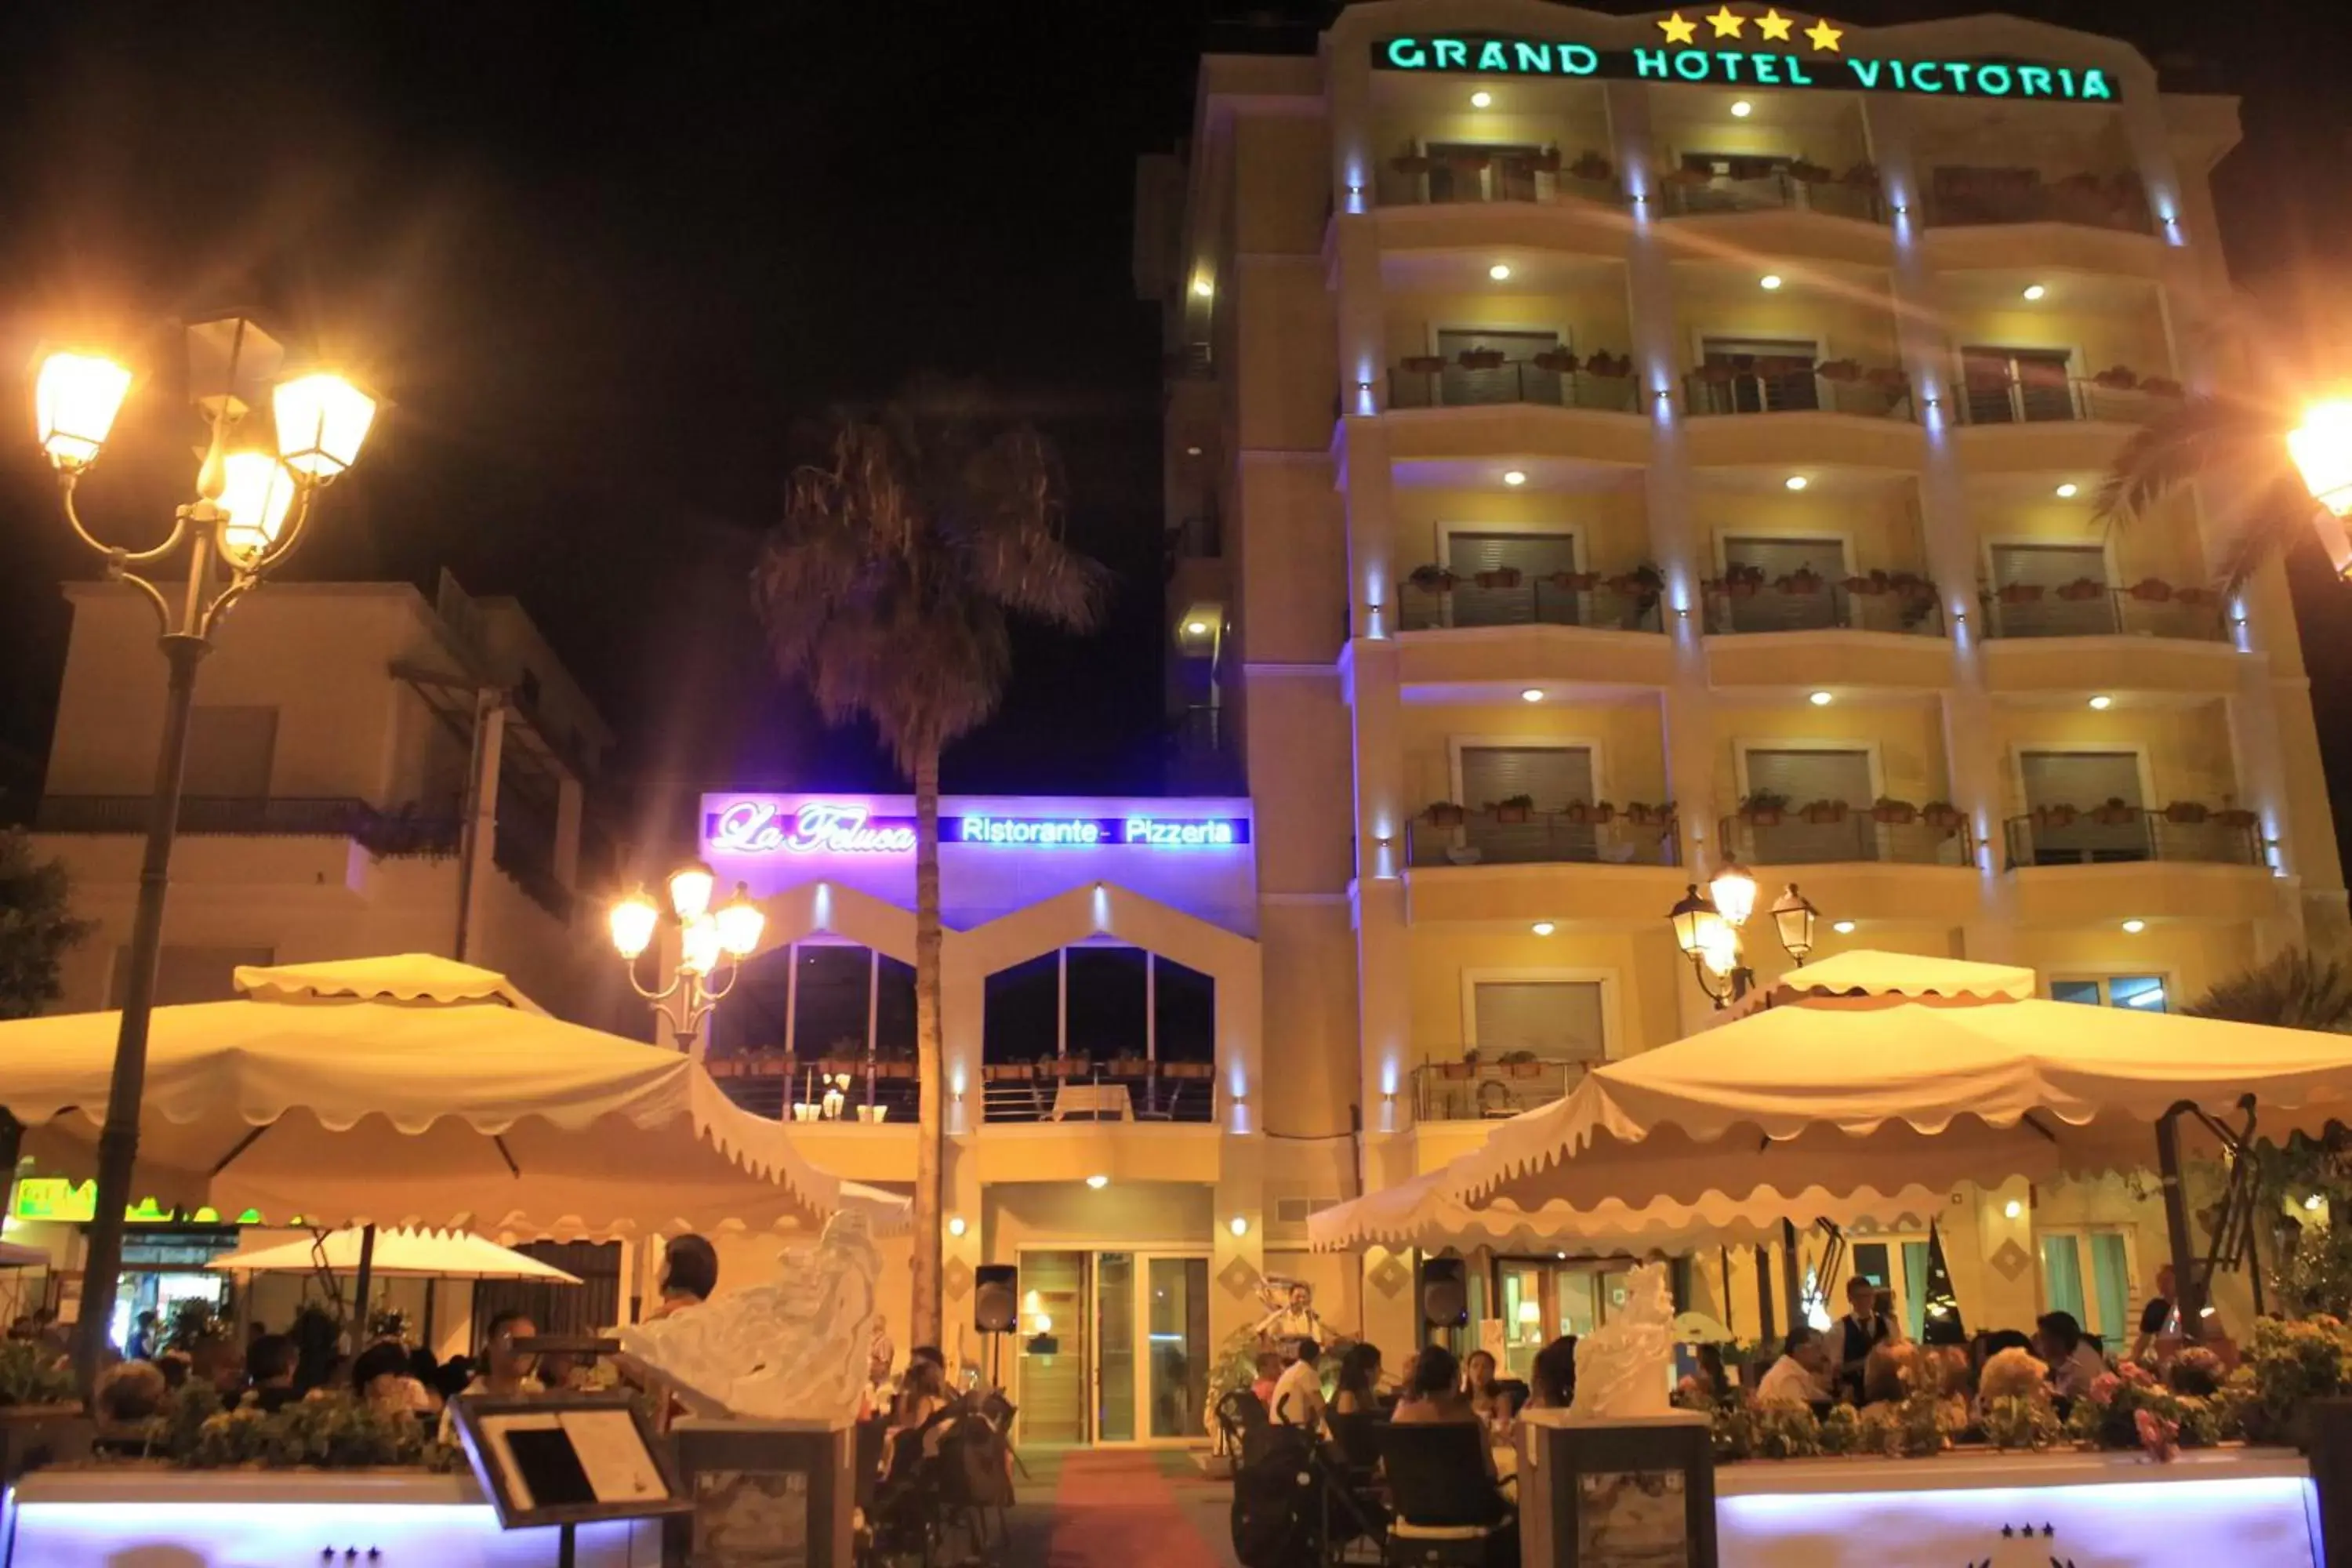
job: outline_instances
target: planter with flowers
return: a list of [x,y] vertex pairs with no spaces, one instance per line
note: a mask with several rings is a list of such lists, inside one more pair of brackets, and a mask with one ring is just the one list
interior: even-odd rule
[[1752,598],[1761,588],[1765,580],[1761,568],[1753,564],[1735,563],[1727,566],[1720,581],[1722,591],[1729,596],[1736,598]]
[[1564,348],[1552,348],[1537,353],[1529,362],[1540,370],[1556,374],[1573,374],[1580,369],[1580,362],[1578,355]]
[[2225,805],[2212,814],[2212,820],[2220,826],[2236,829],[2251,829],[2256,827],[2260,821],[2259,814],[2252,810],[2226,804],[2229,797],[2225,797]]
[[1622,815],[1629,825],[1640,826],[1662,826],[1670,824],[1674,818],[1674,807],[1669,804],[1654,805],[1634,802],[1623,808]]
[[1427,375],[1441,373],[1446,368],[1447,363],[1443,356],[1432,354],[1406,355],[1401,362],[1402,370],[1409,374]]
[[1523,573],[1517,567],[1501,567],[1477,572],[1473,578],[1479,588],[1485,590],[1515,590],[1522,585]]
[[2042,584],[2018,582],[2003,584],[1997,591],[1997,596],[2002,605],[2023,605],[2039,603],[2043,598],[2044,589]]
[[1455,585],[1458,580],[1454,573],[1443,566],[1432,563],[1417,566],[1408,574],[1407,581],[1410,585],[1422,592],[1438,594],[1450,593]]
[[1423,818],[1432,827],[1447,828],[1459,828],[1466,823],[1466,810],[1461,805],[1450,802],[1432,803],[1424,808]]
[[2081,602],[2095,600],[2105,595],[2106,588],[2103,582],[2087,577],[2081,577],[2056,587],[2055,592],[2056,598],[2067,602]]
[[1790,804],[1787,795],[1766,790],[1757,790],[1751,792],[1738,805],[1737,814],[1740,820],[1753,826],[1776,826],[1780,824]]
[[1498,825],[1515,826],[1527,824],[1531,818],[1535,803],[1530,795],[1520,793],[1489,804],[1488,808]]
[[1783,574],[1774,580],[1774,584],[1779,591],[1788,595],[1804,596],[1817,595],[1822,589],[1824,579],[1808,566],[1801,566],[1796,571]]
[[1578,826],[1605,826],[1612,822],[1616,810],[1611,803],[1604,801],[1590,804],[1580,799],[1570,803],[1565,813],[1568,821]]
[[1836,825],[1845,821],[1849,814],[1848,804],[1841,800],[1817,799],[1803,807],[1801,816],[1808,824],[1818,826]]
[[2131,585],[2126,591],[2135,601],[2158,604],[2170,602],[2175,596],[2175,591],[2170,584],[2154,577],[2147,577]]
[[2033,808],[2032,816],[2037,826],[2048,828],[2063,828],[2072,826],[2077,820],[2080,814],[2074,805],[2063,804],[2048,804]]
[[1542,581],[1549,585],[1563,592],[1579,593],[1591,592],[1601,586],[1602,580],[1599,572],[1587,572],[1561,571],[1548,574]]
[[1507,357],[1502,350],[1489,348],[1473,348],[1461,351],[1456,360],[1463,369],[1473,371],[1485,371],[1499,369],[1507,363]]
[[1887,826],[1906,826],[1917,819],[1918,809],[1911,803],[1888,797],[1880,797],[1872,805],[1872,816],[1874,822]]
[[1964,816],[1958,807],[1947,801],[1930,801],[1920,807],[1920,819],[1928,826],[1946,831],[1958,828],[1964,821]]
[[2141,815],[2141,809],[2118,797],[2110,797],[2089,813],[2091,820],[2098,826],[2129,826],[2137,822]]
[[2205,824],[2212,815],[2209,807],[2202,803],[2192,801],[2176,801],[2168,804],[2164,809],[2163,815],[2169,823],[2181,826],[2194,826]]

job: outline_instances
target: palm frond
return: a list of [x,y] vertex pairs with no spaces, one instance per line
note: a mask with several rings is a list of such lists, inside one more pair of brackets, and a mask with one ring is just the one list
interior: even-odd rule
[[2250,478],[2263,483],[2286,462],[2283,438],[2286,422],[2279,411],[2262,404],[2198,395],[2185,399],[2137,429],[2118,453],[2097,489],[2094,516],[2096,521],[2125,525],[2145,515],[2178,490],[2199,478],[2230,477],[2242,482]]
[[2352,1030],[2352,974],[2338,959],[2321,959],[2301,948],[2287,948],[2263,964],[2217,984],[2185,1011],[2194,1016],[2279,1026],[2340,1032]]

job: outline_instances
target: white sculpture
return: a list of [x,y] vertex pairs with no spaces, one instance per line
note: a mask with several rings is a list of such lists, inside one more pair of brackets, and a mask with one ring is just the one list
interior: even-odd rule
[[1576,1348],[1576,1388],[1569,1420],[1577,1423],[1654,1417],[1669,1414],[1675,1312],[1665,1262],[1652,1262],[1631,1271],[1625,1306],[1612,1312],[1607,1322],[1580,1340]]
[[879,1325],[876,1284],[880,1264],[866,1215],[846,1209],[831,1216],[815,1246],[789,1248],[780,1256],[780,1279],[730,1292],[671,1316],[620,1330],[623,1350],[671,1384],[688,1408],[699,1415],[845,1425],[855,1419],[867,1379],[870,1352]]

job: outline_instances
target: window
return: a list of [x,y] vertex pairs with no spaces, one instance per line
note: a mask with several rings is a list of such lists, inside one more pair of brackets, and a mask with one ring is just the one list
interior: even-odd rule
[[1057,1054],[1059,1041],[1060,953],[1056,950],[985,977],[983,1003],[983,1061],[990,1063],[1031,1062]]
[[1051,952],[985,977],[982,1058],[988,1063],[1033,1062],[1066,1050],[1101,1062],[1120,1056],[1150,1057],[1163,1061],[1213,1061],[1215,1051],[1214,979],[1140,948],[1122,944],[1093,943]]
[[[1865,1278],[1892,1297],[1895,1311],[1904,1324],[1906,1335],[1915,1344],[1923,1336],[1927,1283],[1930,1270],[1930,1242],[1925,1237],[1884,1237],[1853,1243],[1850,1275]],[[1843,1312],[1844,1297],[1842,1289],[1833,1302],[1834,1310]]]
[[[1702,365],[1717,374],[1702,377],[1706,394],[1696,412],[1736,413],[1815,409],[1820,406],[1819,391],[1813,370],[1818,346],[1813,341],[1706,338],[1702,341]],[[1729,379],[1717,379],[1726,372]]]
[[2149,858],[2148,830],[2141,816],[2116,824],[2095,821],[2092,812],[2112,799],[2136,808],[2145,805],[2137,756],[2126,752],[2022,752],[2019,763],[2028,813],[2040,813],[2052,806],[2073,807],[2076,814],[2071,822],[2038,816],[2031,823],[2032,864],[2042,865],[2099,863],[2144,860]]
[[1154,954],[1153,992],[1155,1048],[1159,1059],[1176,1061],[1213,1061],[1215,1055],[1214,981],[1210,975]]
[[2133,1285],[2126,1237],[2117,1230],[2043,1231],[2041,1240],[2044,1310],[2069,1312],[2086,1331],[2101,1336],[2104,1350],[2114,1354],[2127,1350],[2134,1323],[2131,1308]]
[[744,963],[724,1005],[713,1014],[711,1038],[716,1054],[725,1055],[754,1050],[787,1050],[801,1060],[863,1058],[870,1048],[882,1059],[912,1059],[916,1047],[913,969],[910,965],[860,945],[803,942],[760,954]]
[[[1457,858],[1495,863],[1526,863],[1598,859],[1598,834],[1594,826],[1567,823],[1560,816],[1572,802],[1597,800],[1592,749],[1574,746],[1465,746],[1458,753],[1463,805],[1476,816],[1464,833],[1465,842]],[[1495,813],[1497,805],[1522,797],[1532,803],[1527,822],[1505,822]]]
[[195,706],[190,712],[184,792],[187,796],[260,800],[268,798],[278,710],[272,706]]
[[1067,949],[1066,1033],[1070,1051],[1100,1058],[1145,1053],[1150,1026],[1147,1003],[1149,954],[1141,949],[1125,946],[1093,946]]
[[[1446,567],[1458,581],[1446,598],[1452,626],[1464,626],[1525,624],[1533,621],[1564,625],[1579,624],[1579,595],[1550,585],[1546,578],[1577,570],[1576,541],[1570,534],[1453,531],[1447,534]],[[1486,587],[1475,581],[1480,574],[1516,570],[1521,580],[1517,587]]]
[[[161,950],[154,998],[156,1006],[236,1000],[239,994],[234,982],[234,970],[240,966],[266,966],[274,963],[274,950],[268,947],[165,946]],[[119,1009],[124,1005],[129,975],[129,948],[117,948],[110,981],[108,1007]]]
[[[1748,632],[1822,628],[1841,625],[1836,585],[1847,574],[1843,542],[1831,538],[1729,536],[1723,541],[1726,568],[1747,568],[1761,574],[1761,589],[1749,596],[1728,598],[1732,631]],[[1805,569],[1823,580],[1813,594],[1785,593],[1775,586],[1778,581]]]
[[[1551,331],[1453,329],[1437,331],[1437,351],[1445,362],[1439,385],[1441,402],[1448,405],[1503,404],[1529,401],[1559,404],[1561,400],[1559,372],[1542,370],[1530,363],[1536,354],[1562,347],[1560,334]],[[1460,355],[1472,351],[1498,351],[1505,362],[1489,369],[1471,369],[1460,363]]]
[[1541,151],[1534,145],[1432,142],[1425,149],[1433,163],[1428,177],[1431,202],[1475,202],[1487,200],[1535,201],[1537,195],[1533,163]]
[[[2119,631],[2114,597],[2107,590],[2108,570],[2105,550],[2097,544],[2064,545],[2032,543],[1993,544],[1990,551],[1993,586],[1997,590],[2015,584],[2042,589],[2039,598],[2013,602],[1996,596],[1994,606],[2000,636],[2011,637],[2095,636]],[[2101,587],[2094,596],[2061,597],[2058,590],[2086,581]]]
[[[1869,753],[1861,750],[1752,748],[1744,752],[1748,792],[1774,795],[1786,801],[1779,825],[1750,826],[1753,858],[1763,863],[1784,865],[1879,859],[1877,832],[1868,808],[1874,798]],[[1844,802],[1849,809],[1843,822],[1814,824],[1803,820],[1803,808],[1816,801]]]
[[1484,1058],[1495,1059],[1510,1053],[1528,1052],[1540,1060],[1593,1065],[1607,1059],[1602,986],[1595,981],[1506,980],[1472,982],[1472,1042]]
[[2142,975],[2051,981],[2051,992],[2053,1000],[2093,1005],[2127,1007],[2152,1012],[2168,1011],[2168,983],[2162,976]]
[[791,1044],[796,1057],[837,1059],[863,1058],[867,1049],[872,952],[865,947],[803,944],[794,946]]
[[1994,346],[1969,346],[1962,348],[1962,369],[1968,422],[1974,424],[2065,421],[2075,417],[2070,377],[2071,353],[2064,350],[2009,348]]

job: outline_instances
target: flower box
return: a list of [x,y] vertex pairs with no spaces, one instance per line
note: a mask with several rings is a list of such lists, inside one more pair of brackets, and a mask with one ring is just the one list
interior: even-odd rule
[[1605,352],[1600,352],[1587,357],[1584,366],[1585,373],[1598,377],[1621,379],[1632,374],[1632,361],[1628,355],[1612,355]]
[[1503,1064],[1507,1077],[1518,1079],[1534,1079],[1542,1076],[1545,1065],[1539,1060],[1510,1061]]
[[1890,826],[1907,826],[1918,817],[1918,809],[1910,803],[1884,797],[1874,803],[1871,815],[1876,823]]
[[2245,808],[2226,807],[2212,813],[2211,820],[2221,826],[2235,829],[2252,829],[2258,826],[2260,819],[2258,813]]
[[1929,802],[1919,809],[1921,820],[1929,826],[1943,830],[1958,829],[1964,821],[1963,814],[1948,802]]
[[1843,580],[1842,585],[1849,595],[1863,596],[1882,596],[1891,590],[1891,582],[1884,572],[1874,571],[1867,575],[1851,575]]
[[1477,371],[1496,370],[1503,367],[1507,362],[1507,357],[1503,351],[1493,349],[1468,349],[1461,352],[1457,357],[1458,363],[1465,370]]
[[1998,597],[2003,605],[2038,604],[2043,598],[2044,589],[2040,584],[2011,583],[2002,585],[1998,591]]
[[983,1081],[1031,1081],[1034,1077],[1034,1065],[1027,1063],[1010,1063],[1006,1064],[985,1064],[982,1068]]
[[877,1061],[872,1069],[876,1079],[893,1080],[912,1080],[916,1076],[919,1065],[911,1060]]
[[1537,368],[1553,374],[1572,374],[1580,369],[1580,363],[1579,357],[1571,352],[1561,349],[1541,351],[1533,356],[1531,362]]
[[1429,374],[1442,373],[1446,367],[1447,363],[1442,355],[1411,355],[1403,358],[1401,363],[1402,369],[1408,374]]
[[2064,805],[2050,805],[2035,808],[2033,816],[2037,825],[2052,827],[2065,827],[2074,826],[2080,814],[2074,806]]
[[1498,825],[1524,825],[1531,819],[1533,809],[1532,798],[1524,795],[1488,804],[1488,808]]
[[1564,592],[1586,593],[1595,590],[1601,584],[1601,576],[1596,572],[1564,572],[1552,573],[1543,580],[1549,585]]
[[2108,390],[2128,391],[2137,389],[2140,379],[2129,367],[2119,364],[2096,373],[2091,379],[2095,384]]
[[2134,600],[2144,603],[2164,603],[2171,601],[2175,595],[2171,585],[2158,579],[2149,577],[2131,585],[2127,592]]
[[1613,178],[1613,164],[1609,159],[1594,151],[1582,152],[1566,171],[1576,178],[1590,182],[1606,182]]
[[1842,801],[1816,800],[1803,808],[1802,814],[1806,822],[1812,825],[1832,825],[1843,822],[1849,814],[1848,805]]
[[2101,826],[2125,826],[2137,822],[2141,815],[2141,809],[2126,803],[2119,797],[2111,797],[2089,814],[2093,822]]
[[1782,822],[1788,803],[1781,797],[1759,794],[1742,802],[1737,814],[1740,820],[1755,826],[1777,826]]
[[1123,1055],[1111,1058],[1108,1069],[1109,1076],[1120,1078],[1142,1078],[1150,1075],[1150,1062],[1141,1056]]
[[1450,593],[1458,581],[1454,574],[1442,566],[1425,564],[1417,567],[1408,575],[1407,582],[1417,590],[1432,593]]
[[1623,810],[1624,818],[1630,825],[1643,826],[1664,826],[1671,817],[1670,808],[1640,803],[1631,803]]
[[1467,1080],[1475,1075],[1476,1065],[1475,1061],[1465,1060],[1438,1063],[1438,1071],[1441,1078],[1450,1080]]
[[1783,593],[1794,595],[1810,596],[1818,595],[1823,585],[1823,578],[1808,567],[1801,567],[1795,572],[1784,574],[1775,580],[1775,586]]
[[1461,827],[1466,821],[1466,811],[1463,806],[1451,803],[1437,803],[1425,807],[1423,817],[1433,827]]
[[1605,826],[1612,822],[1615,815],[1615,808],[1608,802],[1588,804],[1580,800],[1570,803],[1566,811],[1567,820],[1575,825]]
[[1823,362],[1819,365],[1817,373],[1822,379],[1838,383],[1853,383],[1860,381],[1864,374],[1864,368],[1859,362],[1851,358],[1843,358]]
[[1161,1062],[1159,1066],[1159,1076],[1164,1079],[1178,1080],[1204,1080],[1213,1077],[1215,1069],[1213,1062]]
[[2055,589],[2055,596],[2063,602],[2081,602],[2095,600],[2103,596],[2106,593],[2105,584],[2084,576],[2064,584]]
[[2200,825],[2208,821],[2212,814],[2210,808],[2202,803],[2191,801],[2177,801],[2168,804],[2162,812],[2168,822],[2186,826]]

